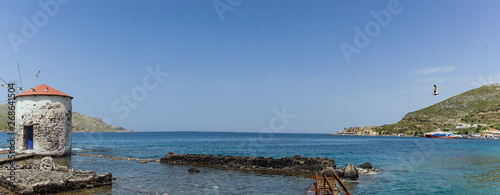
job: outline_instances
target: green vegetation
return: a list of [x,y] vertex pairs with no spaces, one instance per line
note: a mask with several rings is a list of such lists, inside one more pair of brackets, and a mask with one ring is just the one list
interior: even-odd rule
[[126,129],[122,127],[118,127],[110,125],[104,122],[103,121],[102,119],[98,118],[91,117],[80,113],[74,112],[72,114],[72,128],[74,132],[130,132],[133,130]]
[[9,121],[7,117],[9,116],[7,116],[8,110],[8,104],[0,104],[0,129],[3,130],[7,130],[8,128],[7,122]]
[[[382,135],[387,134],[397,134],[401,133],[409,135],[418,135],[435,130],[439,128],[443,130],[452,130],[461,133],[477,133],[484,129],[493,128],[500,128],[500,84],[490,84],[463,93],[423,109],[409,113],[400,121],[394,124],[383,125],[374,129]],[[484,124],[484,126],[474,127],[466,129],[454,129],[459,123],[476,124]]]
[[[73,132],[131,132],[131,130],[120,127],[113,126],[105,123],[100,118],[96,118],[85,115],[77,112],[72,112],[72,126]],[[0,104],[0,130],[4,131],[8,129],[7,123],[8,121],[7,116],[8,108],[8,104]]]

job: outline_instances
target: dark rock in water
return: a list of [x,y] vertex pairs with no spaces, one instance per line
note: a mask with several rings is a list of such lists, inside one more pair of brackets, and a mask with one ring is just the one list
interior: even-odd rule
[[336,175],[336,172],[334,168],[332,167],[327,167],[326,169],[322,171],[321,175],[326,175],[328,177],[334,177],[334,172]]
[[326,175],[328,177],[334,177],[334,172],[338,177],[342,178],[344,174],[343,175],[343,170],[342,170],[337,167],[336,168],[330,167],[328,167],[322,171],[321,176]]
[[352,180],[356,181],[357,179],[358,181],[359,175],[357,168],[353,165],[355,164],[351,164],[347,165],[344,169],[344,171],[343,178]]
[[372,169],[373,168],[371,163],[367,162],[365,163],[361,164],[363,165],[358,166],[358,168],[367,169]]
[[297,155],[293,157],[283,157],[279,159],[276,159],[272,157],[259,157],[237,156],[206,155],[200,154],[177,154],[170,151],[166,156],[160,159],[161,163],[169,164],[184,165],[207,166],[218,168],[226,168],[247,171],[261,171],[269,173],[301,174],[305,173],[309,174],[311,173],[320,172],[327,167],[336,167],[334,159],[320,158],[310,158]]
[[335,169],[337,176],[341,177],[342,179],[344,176],[344,171],[340,169]]
[[198,173],[201,171],[199,169],[191,168],[187,170],[189,171],[187,172],[192,173]]

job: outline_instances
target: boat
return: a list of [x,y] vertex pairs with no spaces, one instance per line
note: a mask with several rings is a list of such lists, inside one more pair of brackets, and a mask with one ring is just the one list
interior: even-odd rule
[[431,138],[448,138],[455,139],[456,137],[456,135],[452,132],[445,132],[438,130],[439,131],[435,131],[423,134],[426,136],[424,137]]

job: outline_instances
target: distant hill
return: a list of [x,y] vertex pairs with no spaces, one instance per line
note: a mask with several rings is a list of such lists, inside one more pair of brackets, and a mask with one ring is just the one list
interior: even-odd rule
[[[72,128],[73,132],[133,132],[133,131],[122,127],[118,127],[105,123],[102,119],[98,118],[91,117],[77,112],[72,112]],[[0,130],[4,131],[8,128],[7,123],[8,122],[7,115],[8,108],[7,104],[0,104]]]
[[[376,131],[386,134],[398,133],[415,134],[419,134],[437,129],[437,128],[454,130],[458,124],[484,124],[484,128],[492,127],[496,128],[500,128],[500,84],[491,84],[480,87],[449,98],[443,101],[423,109],[408,113],[404,116],[402,120],[394,124],[384,125],[376,128]],[[474,126],[464,130],[473,130],[478,131],[481,127]]]
[[4,130],[4,131],[8,129],[7,122],[9,121],[7,117],[8,111],[8,107],[7,105],[9,104],[0,104],[0,130]]
[[500,84],[495,84],[493,85],[486,85],[482,87],[468,91],[459,95],[450,98],[444,101],[423,109],[409,113],[402,119],[405,120],[429,121],[440,125],[451,124],[455,124],[463,122],[469,122],[491,124],[496,124],[500,123]]
[[118,127],[105,123],[102,119],[98,118],[91,117],[77,112],[73,112],[72,115],[72,121],[73,127],[72,125],[73,132],[133,132],[133,131],[122,127]]

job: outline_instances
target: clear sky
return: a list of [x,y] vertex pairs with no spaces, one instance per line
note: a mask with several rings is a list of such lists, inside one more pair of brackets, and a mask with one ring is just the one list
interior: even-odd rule
[[[103,119],[111,124],[139,131],[209,131],[335,133],[344,127],[388,124],[398,122],[406,113],[423,108],[484,84],[500,81],[500,11],[500,1],[489,0],[479,1],[460,0],[422,1],[363,0],[341,1],[322,0],[314,1],[292,0],[164,0],[152,1],[42,0],[38,1],[18,0],[0,1],[0,78],[19,83],[16,63],[20,62],[24,88],[28,87],[38,70],[42,72],[34,85],[47,84],[74,97],[72,110]],[[440,94],[432,97],[433,84],[438,85]],[[6,88],[0,92],[1,101],[7,98]]]

